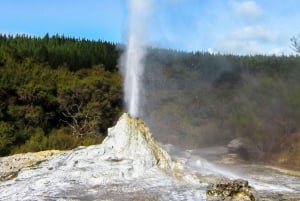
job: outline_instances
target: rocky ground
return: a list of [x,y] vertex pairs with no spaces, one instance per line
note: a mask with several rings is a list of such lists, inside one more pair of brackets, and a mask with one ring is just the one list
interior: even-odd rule
[[125,114],[120,119],[115,127],[109,129],[109,134],[102,144],[86,147],[80,147],[70,151],[50,151],[22,154],[0,158],[0,190],[1,200],[111,200],[122,200],[126,201],[137,200],[198,200],[204,200],[215,201],[220,200],[249,201],[258,200],[269,201],[273,200],[300,201],[300,173],[296,171],[288,171],[284,169],[266,166],[246,164],[236,153],[228,152],[228,147],[213,147],[195,150],[179,150],[176,146],[166,145],[162,147],[154,141],[148,129],[141,120],[131,118]]
[[[300,172],[294,165],[290,166],[284,165],[278,161],[272,162],[267,162],[268,165],[250,162],[250,160],[246,160],[237,152],[230,152],[227,147],[217,146],[219,147],[209,147],[190,151],[192,154],[200,156],[207,159],[224,171],[221,175],[229,175],[225,179],[219,176],[215,177],[207,176],[209,177],[203,177],[208,183],[213,184],[212,187],[220,187],[216,189],[224,188],[226,193],[226,187],[234,181],[228,180],[228,178],[242,178],[249,181],[249,189],[256,199],[254,200],[273,201],[300,201]],[[295,159],[296,156],[290,155],[292,152],[287,150],[289,149],[295,151],[300,148],[300,145],[298,148],[292,147],[285,147],[288,149],[280,154],[284,154],[283,158],[289,157],[289,160]],[[219,195],[208,199],[215,200],[217,197],[220,200],[226,200],[226,196],[222,198]],[[229,169],[234,175],[224,172]],[[280,188],[287,190],[288,191],[279,191]],[[299,163],[299,161],[294,161],[293,164]],[[290,191],[287,189],[289,188],[293,189]],[[279,185],[276,187],[271,185]],[[244,200],[240,198],[236,200]],[[290,154],[286,154],[287,151]],[[291,168],[286,167],[293,167]]]
[[48,151],[44,151],[33,153],[18,154],[6,157],[4,157],[0,158],[0,181],[4,181],[12,179],[16,177],[18,177],[17,176],[21,169],[28,167],[37,165],[44,161],[46,159],[57,154],[62,153],[62,151],[54,150],[50,150]]
[[[279,200],[294,201],[300,201],[300,194],[293,192],[273,192],[265,190],[261,190],[257,191],[247,180],[236,179],[227,179],[232,176],[225,177],[226,173],[222,175],[214,175],[209,173],[206,175],[199,172],[198,178],[200,183],[205,184],[200,188],[206,189],[206,200],[213,201],[221,200],[250,201],[256,200],[273,201]],[[152,177],[153,186],[149,188],[149,184],[146,184],[148,178],[143,178],[135,184],[128,185],[128,189],[122,184],[110,184],[101,186],[96,184],[93,188],[103,192],[104,191],[116,200],[167,200],[170,198],[168,194],[173,191],[177,191],[178,195],[174,192],[173,200],[193,200],[192,194],[196,194],[199,190],[189,191],[183,190],[188,187],[172,187],[163,182],[159,185],[164,188],[165,192],[158,194],[155,188],[158,181]],[[17,176],[21,169],[26,169],[36,168],[40,164],[47,163],[48,160],[57,156],[66,154],[57,151],[47,151],[43,152],[22,154],[1,158],[0,159],[0,168],[2,181],[7,180],[12,180]],[[225,153],[225,148],[221,147],[216,147],[213,149],[203,149],[202,152],[199,150],[192,150],[185,152],[178,151],[174,154],[179,162],[181,158],[191,158],[178,165],[189,165],[192,169],[186,170],[187,171],[193,172],[193,166],[190,161],[199,162],[197,158],[193,158],[195,153],[200,152],[206,155],[213,155],[221,152]],[[202,161],[196,168],[211,169],[215,168],[215,166],[210,167]],[[265,170],[268,171],[273,170],[276,172],[280,172],[287,173],[282,169],[273,167]],[[71,198],[73,200],[94,200],[94,197],[82,197],[78,199]],[[230,161],[229,165],[233,165],[233,162],[238,162],[233,159],[227,159],[223,155],[223,160],[227,162]],[[120,189],[125,190],[126,194],[119,194]],[[295,175],[296,171],[288,173]],[[182,174],[178,176],[182,177],[187,175]],[[185,167],[179,167],[182,171]],[[191,199],[184,197],[189,195]],[[149,178],[149,174],[144,176]],[[139,190],[138,190],[141,186],[145,186]],[[197,197],[201,199],[201,194]],[[71,200],[62,198],[61,200]],[[136,191],[132,191],[132,189],[137,189]],[[274,176],[275,179],[278,176]],[[216,160],[217,156],[214,157]],[[131,190],[132,192],[128,194]]]

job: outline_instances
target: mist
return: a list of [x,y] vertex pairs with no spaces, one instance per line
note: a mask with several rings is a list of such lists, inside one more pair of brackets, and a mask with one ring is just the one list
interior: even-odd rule
[[[289,56],[273,56],[251,55],[247,56],[215,53],[210,53],[203,51],[195,51],[191,52],[183,51],[190,44],[189,35],[183,34],[192,30],[177,30],[169,25],[164,26],[172,16],[164,16],[156,1],[139,2],[130,1],[130,15],[127,48],[122,58],[123,63],[122,68],[125,81],[125,100],[127,109],[132,116],[142,118],[150,128],[155,138],[165,144],[172,144],[185,149],[190,149],[217,146],[222,146],[226,147],[231,140],[244,138],[248,145],[254,149],[252,157],[262,158],[267,157],[271,158],[272,154],[286,149],[281,143],[284,136],[291,136],[298,132],[300,127],[297,123],[300,119],[299,109],[295,109],[298,104],[298,79],[300,72],[295,66],[299,66],[298,57]],[[190,18],[189,26],[196,20],[191,13],[175,13]],[[182,44],[182,49],[165,49],[166,44],[177,43],[173,46]],[[162,1],[174,8],[180,6],[181,1]],[[201,44],[201,38],[197,38],[196,44]],[[172,32],[177,37],[169,37]],[[214,43],[214,41],[205,41],[205,43]]]
[[144,26],[146,22],[148,12],[150,9],[150,0],[141,1],[137,0],[128,0],[129,14],[129,29],[127,37],[127,41],[126,50],[122,56],[121,61],[121,65],[124,78],[124,90],[125,98],[124,96],[127,112],[133,117],[138,117],[140,113],[140,98],[142,95],[141,91],[143,87],[141,80],[143,75],[144,67],[144,58],[146,54],[145,41],[143,38],[145,37],[145,28]]
[[[234,67],[231,62],[227,60],[225,56],[216,56],[206,53],[190,53],[178,51],[159,49],[152,49],[147,52],[143,83],[145,95],[142,99],[143,112],[142,117],[147,123],[156,139],[167,144],[172,144],[180,147],[186,149],[198,148],[207,146],[224,145],[231,140],[232,136],[226,136],[219,126],[217,114],[221,106],[221,101],[214,92],[216,83],[225,72],[231,72],[235,71]],[[217,119],[212,119],[213,115]],[[226,102],[223,106],[226,107]]]
[[202,52],[184,52],[160,49],[149,49],[146,60],[143,83],[145,95],[142,99],[142,106],[143,110],[142,117],[150,128],[155,138],[165,144],[172,144],[185,149],[193,149],[217,146],[227,146],[232,139],[244,139],[252,152],[247,158],[262,159],[269,159],[276,154],[290,150],[287,146],[291,146],[288,140],[297,135],[300,128],[298,123],[300,119],[297,97],[299,95],[298,78],[300,74],[298,57],[254,56],[241,56],[213,54]]

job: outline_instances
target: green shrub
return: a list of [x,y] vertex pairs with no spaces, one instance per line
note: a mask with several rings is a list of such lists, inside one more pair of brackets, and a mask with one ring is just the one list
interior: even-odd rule
[[71,133],[69,129],[64,127],[63,128],[57,129],[53,129],[50,133],[48,139],[48,149],[55,149],[64,150],[71,149],[76,147],[78,143],[78,139],[74,136],[69,133]]
[[8,154],[10,151],[11,146],[14,142],[16,138],[15,133],[14,126],[9,123],[2,121],[0,121],[0,155],[2,156]]
[[30,138],[23,144],[19,147],[14,149],[12,152],[14,154],[18,153],[35,152],[45,150],[47,149],[47,138],[44,134],[44,131],[40,128],[36,128],[31,131],[34,133],[32,133]]

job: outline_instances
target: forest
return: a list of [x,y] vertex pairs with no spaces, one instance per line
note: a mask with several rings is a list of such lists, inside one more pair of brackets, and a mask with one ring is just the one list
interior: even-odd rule
[[[145,62],[144,87],[142,117],[150,127],[155,137],[164,142],[199,147],[225,144],[237,137],[243,137],[254,143],[266,156],[284,149],[282,139],[291,138],[300,132],[300,56],[250,55],[241,56],[237,55],[211,54],[204,52],[184,52],[150,47]],[[122,49],[120,45],[104,41],[94,41],[56,35],[52,36],[36,37],[21,35],[10,36],[2,34],[0,38],[0,156],[23,152],[51,149],[70,149],[80,145],[100,143],[106,135],[106,129],[113,125],[123,110],[122,93],[122,77],[118,66],[118,62]]]
[[35,151],[50,149],[70,149],[80,145],[88,145],[102,142],[107,128],[111,126],[119,115],[122,105],[122,94],[121,77],[116,68],[118,53],[114,44],[101,41],[90,41],[83,39],[75,39],[57,35],[50,37],[46,35],[42,38],[34,38],[22,35],[12,36],[0,35],[0,141],[0,155],[4,155],[22,152]]

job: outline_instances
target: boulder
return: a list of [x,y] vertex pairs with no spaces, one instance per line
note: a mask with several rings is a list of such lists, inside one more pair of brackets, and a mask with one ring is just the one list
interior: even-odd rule
[[254,201],[256,200],[253,194],[252,189],[248,184],[248,181],[239,179],[238,180],[234,180],[225,182],[210,184],[208,187],[206,192],[207,200],[210,201],[224,200],[229,201]]
[[241,158],[246,160],[253,159],[260,159],[263,157],[263,153],[261,149],[260,151],[258,144],[255,143],[249,139],[245,138],[235,138],[229,142],[227,146],[229,154],[230,153],[236,154]]

